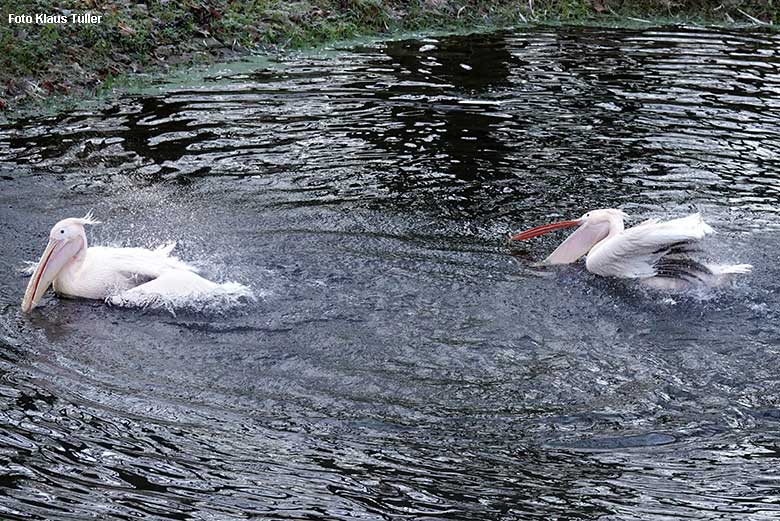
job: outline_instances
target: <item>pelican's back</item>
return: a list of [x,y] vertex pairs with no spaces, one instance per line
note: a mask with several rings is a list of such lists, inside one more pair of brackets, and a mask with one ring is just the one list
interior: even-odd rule
[[176,243],[170,244],[153,250],[142,248],[117,248],[97,246],[89,247],[82,262],[72,264],[62,271],[53,284],[56,292],[62,295],[86,298],[101,299],[114,292],[126,290],[160,277],[163,273],[171,271],[198,272],[195,268],[170,255]]

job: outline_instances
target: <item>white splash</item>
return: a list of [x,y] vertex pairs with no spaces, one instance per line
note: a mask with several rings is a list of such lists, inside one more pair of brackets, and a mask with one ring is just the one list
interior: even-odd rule
[[200,287],[190,290],[176,293],[164,292],[159,293],[143,291],[134,291],[138,288],[119,292],[109,296],[105,300],[108,304],[119,307],[149,309],[162,309],[175,315],[177,310],[201,311],[206,312],[225,312],[247,303],[256,301],[257,297],[251,287],[232,281],[222,283],[212,283],[207,287]]
[[23,266],[18,269],[19,272],[28,275],[32,275],[36,270],[38,265],[38,261],[23,261]]

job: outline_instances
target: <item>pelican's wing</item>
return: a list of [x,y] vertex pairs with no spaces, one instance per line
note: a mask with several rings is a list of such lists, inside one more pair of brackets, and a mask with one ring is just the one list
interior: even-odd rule
[[181,271],[189,273],[197,270],[170,254],[175,244],[170,244],[154,250],[139,248],[117,248],[94,246],[87,249],[84,261],[78,273],[56,278],[54,282],[54,290],[61,294],[85,298],[102,299],[114,293],[154,280],[167,271]]
[[210,281],[191,271],[175,270],[168,270],[152,280],[125,291],[111,298],[111,303],[120,304],[147,305],[159,300],[174,303],[179,300],[187,299],[207,294],[219,286],[215,283]]
[[677,277],[702,271],[710,272],[705,266],[691,259],[685,254],[691,250],[691,243],[700,240],[706,235],[715,231],[703,221],[699,213],[685,217],[664,222],[650,220],[606,240],[589,254],[586,263],[588,270],[599,275],[626,278],[643,278],[657,276]]
[[108,303],[121,306],[165,308],[172,312],[177,308],[189,306],[199,306],[216,305],[219,310],[225,305],[234,305],[245,299],[254,300],[255,298],[251,288],[235,282],[229,282],[218,284],[208,280],[193,272],[180,270],[168,270],[155,279],[107,298]]
[[163,273],[170,270],[180,270],[190,272],[198,272],[195,268],[187,264],[176,257],[170,255],[176,243],[171,243],[153,250],[142,248],[116,248],[95,246],[88,249],[88,260],[96,265],[109,266],[113,271],[121,273],[130,278],[141,280],[149,280],[157,278]]

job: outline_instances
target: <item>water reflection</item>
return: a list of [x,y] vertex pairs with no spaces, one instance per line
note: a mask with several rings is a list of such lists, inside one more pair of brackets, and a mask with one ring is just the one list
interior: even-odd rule
[[559,192],[568,192],[564,208],[578,214],[589,200],[598,199],[602,206],[656,204],[659,197],[693,204],[704,191],[710,200],[720,200],[724,184],[732,193],[728,203],[771,212],[778,196],[771,168],[777,165],[779,151],[770,138],[779,132],[771,113],[779,111],[776,37],[702,30],[635,31],[564,28],[484,37],[455,36],[427,42],[404,40],[355,49],[352,54],[289,58],[282,76],[264,70],[251,74],[222,75],[211,86],[173,90],[156,97],[139,97],[96,114],[80,113],[18,125],[10,135],[11,149],[6,160],[56,169],[103,165],[103,172],[182,181],[204,176],[281,177],[298,186],[341,197],[377,198],[425,208],[433,204],[453,217],[508,217],[538,206],[560,207]]

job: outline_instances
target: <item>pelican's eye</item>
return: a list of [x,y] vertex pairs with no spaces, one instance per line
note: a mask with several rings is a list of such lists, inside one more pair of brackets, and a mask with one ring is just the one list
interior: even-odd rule
[[63,230],[62,228],[60,231],[61,234],[64,234],[65,232],[64,228]]

